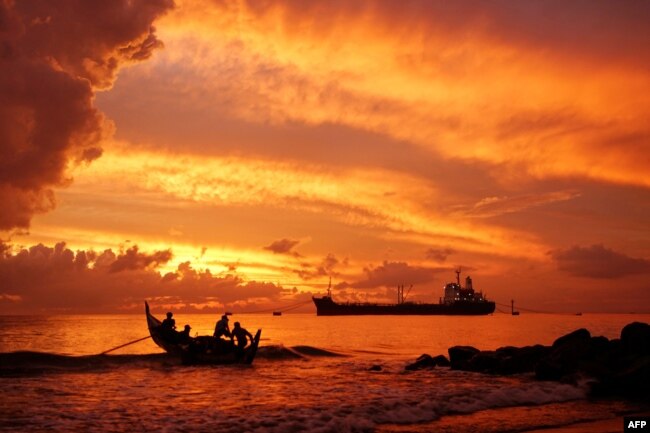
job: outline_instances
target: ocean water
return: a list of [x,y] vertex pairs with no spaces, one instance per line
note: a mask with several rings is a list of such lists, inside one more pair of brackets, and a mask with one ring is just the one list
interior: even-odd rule
[[[0,431],[36,431],[295,432],[517,432],[610,418],[647,411],[647,406],[618,400],[592,400],[587,397],[586,386],[535,381],[528,375],[499,377],[439,368],[408,373],[403,368],[422,354],[447,354],[447,348],[454,345],[470,345],[487,350],[509,345],[551,344],[556,337],[584,326],[593,334],[615,339],[624,325],[633,321],[650,322],[650,315],[563,315],[525,314],[515,317],[503,314],[479,317],[413,316],[370,316],[318,317],[312,314],[254,315],[231,316],[251,332],[262,328],[262,342],[253,366],[182,366],[178,360],[163,353],[150,339],[122,348],[108,355],[97,355],[105,350],[148,335],[145,315],[0,316]],[[192,324],[192,334],[211,334],[217,315],[176,315],[177,325]],[[382,371],[369,371],[372,365],[381,365]]]

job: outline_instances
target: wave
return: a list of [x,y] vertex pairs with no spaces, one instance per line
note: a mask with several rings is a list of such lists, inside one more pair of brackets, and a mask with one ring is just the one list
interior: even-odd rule
[[[585,399],[585,390],[579,387],[551,382],[531,382],[494,385],[488,376],[473,376],[474,383],[459,387],[448,384],[439,384],[434,389],[423,383],[413,387],[389,386],[368,388],[362,385],[339,385],[350,392],[340,403],[329,401],[327,406],[316,405],[296,407],[279,417],[275,414],[242,415],[229,419],[227,423],[210,426],[211,430],[228,432],[243,431],[253,431],[261,433],[276,433],[295,430],[296,426],[300,426],[301,431],[336,432],[371,432],[383,425],[395,426],[395,430],[389,428],[384,431],[433,431],[425,425],[451,415],[468,415],[487,410],[539,406]],[[410,429],[418,424],[426,427]],[[530,430],[535,426],[534,421],[530,425]],[[399,426],[409,426],[406,430]]]
[[[24,351],[0,353],[0,377],[7,376],[39,374],[74,371],[88,371],[113,368],[123,366],[148,367],[180,365],[181,361],[179,357],[165,353],[147,354],[90,355],[84,355],[78,356],[44,352]],[[256,359],[273,361],[280,360],[287,360],[306,359],[314,357],[341,357],[345,355],[311,346],[302,346],[286,347],[282,345],[259,346]]]
[[305,346],[302,345],[298,346],[293,346],[291,349],[295,352],[312,357],[346,357],[347,355],[315,347],[309,346]]
[[75,371],[86,371],[106,369],[124,365],[136,366],[180,364],[180,360],[164,353],[160,354],[130,355],[91,355],[75,356],[44,352],[20,351],[18,352],[0,353],[0,376],[9,376],[38,374]]

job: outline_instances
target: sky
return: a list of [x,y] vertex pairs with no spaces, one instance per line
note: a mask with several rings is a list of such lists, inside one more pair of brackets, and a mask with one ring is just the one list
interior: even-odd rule
[[296,306],[295,312],[315,312],[310,297],[325,293],[331,279],[335,300],[394,302],[397,285],[413,286],[408,301],[436,302],[459,267],[490,300],[543,312],[650,312],[650,25],[650,3],[637,1],[316,1],[108,0],[0,1],[0,314],[141,312],[144,298],[158,309],[191,312],[254,312]]

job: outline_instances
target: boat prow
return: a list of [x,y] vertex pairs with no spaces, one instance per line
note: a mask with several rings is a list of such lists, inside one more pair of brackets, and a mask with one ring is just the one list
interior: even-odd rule
[[208,336],[200,336],[183,343],[174,340],[174,331],[166,331],[161,328],[162,322],[151,314],[148,304],[145,300],[145,312],[149,331],[153,341],[166,352],[175,355],[180,355],[184,364],[251,364],[256,355],[261,335],[261,329],[258,329],[250,344],[240,352],[231,342]]

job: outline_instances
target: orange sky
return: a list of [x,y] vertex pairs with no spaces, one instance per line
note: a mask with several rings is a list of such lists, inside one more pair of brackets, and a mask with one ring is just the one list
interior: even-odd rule
[[[13,48],[0,88],[18,89],[19,80],[36,80],[52,95],[77,94],[80,103],[69,107],[19,89],[2,101],[0,125],[5,125],[0,197],[12,204],[0,220],[5,246],[0,266],[0,312],[66,311],[81,312],[139,310],[143,296],[180,309],[202,308],[247,311],[290,304],[323,292],[331,275],[337,299],[393,300],[396,284],[414,285],[412,299],[435,302],[459,265],[492,300],[545,311],[650,311],[650,53],[649,6],[643,3],[595,2],[315,2],[177,1],[173,10],[167,1],[149,0],[136,6],[117,0],[97,11],[103,26],[63,26],[75,13],[4,4],[5,13],[15,18],[6,38]],[[19,252],[41,242],[48,248]],[[79,264],[78,250],[89,256]],[[51,39],[73,42],[54,46]]]

